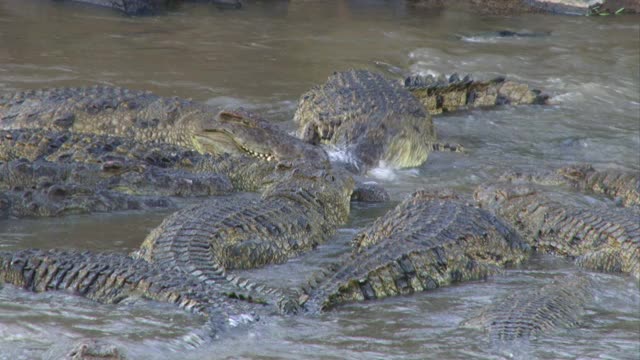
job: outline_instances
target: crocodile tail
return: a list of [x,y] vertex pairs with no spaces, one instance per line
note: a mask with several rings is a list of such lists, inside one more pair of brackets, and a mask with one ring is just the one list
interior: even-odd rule
[[438,152],[455,152],[462,153],[466,152],[465,148],[460,144],[452,143],[430,143],[429,146],[431,149],[431,151]]
[[337,260],[325,265],[320,269],[316,271],[307,278],[306,284],[304,284],[301,290],[302,295],[299,296],[299,305],[304,308],[306,312],[316,314],[321,312],[326,309],[327,305],[326,300],[331,291],[326,289],[327,285],[331,286],[329,279],[338,271],[343,263],[347,263],[351,258],[351,254],[345,254]]
[[272,303],[276,305],[280,314],[289,315],[297,314],[300,309],[300,294],[295,290],[269,286],[265,284],[233,274],[227,274],[226,279],[240,289],[247,291],[260,297],[261,298],[248,299],[254,302],[261,303]]
[[462,78],[455,73],[448,78],[442,76],[438,78],[431,75],[424,76],[416,75],[407,77],[404,81],[405,88],[421,101],[427,110],[433,115],[443,113],[478,107],[488,107],[512,104],[512,105],[529,104],[546,104],[550,96],[536,89],[530,89],[528,85],[513,81],[507,81],[505,77],[497,77],[493,79],[484,81],[473,80],[471,76],[467,75]]

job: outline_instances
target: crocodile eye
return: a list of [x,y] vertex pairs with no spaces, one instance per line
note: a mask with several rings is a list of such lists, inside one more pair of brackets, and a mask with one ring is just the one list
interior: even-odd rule
[[289,169],[293,167],[293,164],[289,161],[281,161],[276,164],[276,169],[279,170],[285,170]]

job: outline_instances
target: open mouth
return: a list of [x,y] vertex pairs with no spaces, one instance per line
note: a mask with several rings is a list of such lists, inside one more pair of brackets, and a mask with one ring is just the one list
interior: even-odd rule
[[235,138],[226,132],[222,131],[206,131],[205,133],[195,136],[198,144],[204,152],[215,154],[221,154],[226,153],[240,155],[247,155],[267,161],[272,161],[276,159],[275,155],[269,153],[265,153],[254,150],[236,141]]

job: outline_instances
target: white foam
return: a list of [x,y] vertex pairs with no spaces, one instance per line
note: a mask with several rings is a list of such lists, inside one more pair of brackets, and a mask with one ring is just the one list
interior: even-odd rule
[[256,321],[255,317],[249,314],[238,314],[240,315],[235,315],[229,316],[228,322],[231,327],[235,327],[241,325],[251,323]]
[[380,166],[375,168],[374,168],[369,171],[368,174],[369,175],[375,178],[387,181],[394,181],[398,178],[397,169],[390,167],[384,166]]
[[419,170],[415,168],[409,169],[399,169],[392,166],[383,161],[380,161],[379,165],[373,169],[369,170],[368,175],[378,179],[391,182],[396,181],[398,177],[402,177],[411,176],[409,177],[419,176]]
[[345,163],[353,165],[357,169],[359,168],[357,159],[346,149],[341,147],[337,147],[333,145],[325,145],[323,146],[329,157],[330,161],[334,162],[338,162]]

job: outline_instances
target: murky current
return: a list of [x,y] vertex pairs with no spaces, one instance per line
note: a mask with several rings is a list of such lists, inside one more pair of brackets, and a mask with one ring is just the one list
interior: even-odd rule
[[[0,0],[0,92],[47,87],[105,84],[152,90],[160,95],[188,97],[218,106],[241,105],[254,109],[288,130],[299,95],[337,69],[368,68],[399,79],[404,73],[467,74],[484,79],[500,75],[527,83],[552,95],[552,105],[476,110],[439,117],[435,120],[441,139],[466,145],[468,154],[434,154],[421,168],[399,171],[377,168],[367,176],[387,187],[396,201],[414,189],[450,186],[465,191],[509,168],[533,169],[576,162],[593,162],[597,167],[640,170],[640,26],[635,18],[562,17],[549,15],[483,16],[459,10],[415,8],[402,1],[249,1],[241,11],[224,11],[206,4],[185,5],[161,17],[127,18],[107,10],[46,0]],[[346,306],[317,317],[269,317],[251,326],[237,329],[213,342],[193,349],[190,333],[202,326],[204,320],[166,305],[138,302],[102,306],[81,298],[59,293],[33,294],[7,286],[0,290],[0,359],[57,358],[74,340],[84,337],[105,338],[124,347],[133,359],[208,359],[231,358],[272,359],[365,359],[386,358],[403,359],[448,358],[637,359],[640,353],[640,295],[638,285],[628,277],[593,273],[596,295],[579,327],[507,349],[493,347],[482,332],[459,326],[495,296],[539,286],[557,275],[579,271],[568,262],[548,256],[538,256],[520,267],[483,282],[470,283],[410,296]],[[7,220],[0,222],[0,249],[64,247],[127,252],[139,246],[146,233],[160,222],[167,212],[134,212],[33,220]],[[279,285],[294,283],[346,248],[351,236],[395,204],[355,205],[350,222],[339,231],[336,239],[310,254],[285,265],[259,271],[255,276],[269,277]],[[542,37],[498,38],[490,33],[499,30],[548,33]]]

